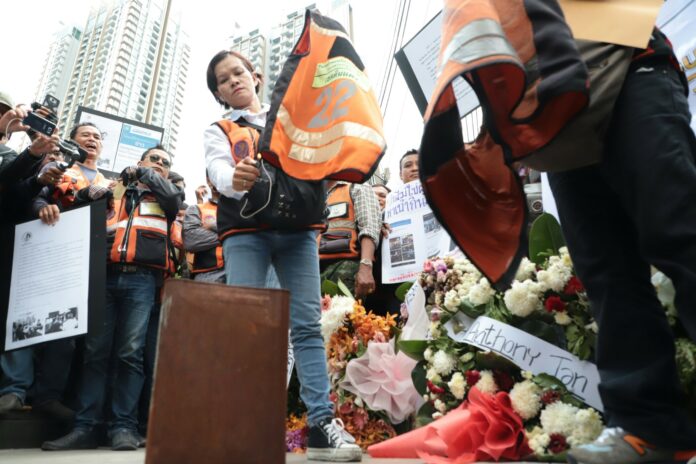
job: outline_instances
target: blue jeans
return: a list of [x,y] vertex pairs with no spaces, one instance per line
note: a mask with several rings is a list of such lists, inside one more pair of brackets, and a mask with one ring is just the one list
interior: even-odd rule
[[99,330],[88,333],[85,343],[83,371],[79,389],[79,397],[80,407],[75,420],[75,428],[90,429],[103,420],[103,411],[112,347],[115,360],[111,410],[112,422],[109,430],[124,429],[137,430],[137,408],[144,381],[143,364],[143,354],[149,318],[155,301],[156,281],[155,274],[145,269],[134,273],[108,272],[106,286],[106,304],[103,324]]
[[[70,338],[51,342],[34,347],[29,347],[4,353],[0,357],[0,396],[9,393],[15,394],[25,403],[27,392],[34,383],[33,393],[34,404],[39,404],[51,400],[61,400],[68,380],[74,347],[74,341]],[[34,358],[36,354],[36,363]]]
[[333,415],[333,405],[329,399],[329,385],[324,344],[320,330],[320,295],[319,262],[315,231],[266,231],[235,235],[224,240],[223,247],[227,284],[232,285],[265,288],[271,280],[269,270],[273,265],[281,287],[290,291],[290,325],[298,376],[301,386],[300,395],[308,409],[308,420],[310,427],[322,419]]

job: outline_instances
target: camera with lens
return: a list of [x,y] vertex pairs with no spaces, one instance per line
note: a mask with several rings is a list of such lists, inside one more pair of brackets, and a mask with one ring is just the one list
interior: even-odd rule
[[89,153],[72,140],[63,139],[58,142],[58,147],[60,152],[68,163],[59,163],[59,167],[64,170],[70,168],[76,162],[84,163]]
[[[47,136],[51,136],[55,130],[57,125],[57,113],[59,104],[59,100],[55,97],[47,93],[42,103],[34,102],[31,105],[32,111],[24,118],[22,122],[31,128],[26,132],[31,136],[35,135],[38,132],[46,135]],[[44,116],[37,114],[37,111],[43,108],[47,114]]]

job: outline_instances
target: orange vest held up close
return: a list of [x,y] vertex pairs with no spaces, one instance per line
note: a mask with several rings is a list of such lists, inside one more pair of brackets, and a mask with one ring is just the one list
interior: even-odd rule
[[327,231],[317,236],[320,260],[347,259],[355,259],[360,257],[358,236],[354,205],[350,194],[351,184],[339,184],[328,194],[327,205],[329,210]]
[[169,245],[167,217],[152,193],[146,193],[140,198],[139,202],[133,205],[129,214],[126,209],[127,197],[115,201],[115,213],[107,222],[107,231],[111,233],[115,232],[114,240],[109,253],[109,262],[114,263],[133,264],[162,270],[169,273],[174,273],[174,262],[171,258]]
[[108,187],[110,183],[100,172],[97,172],[95,177],[91,183],[84,174],[79,164],[75,164],[64,172],[61,182],[54,187],[53,198],[60,203],[62,208],[69,208],[74,202],[78,191],[91,185],[96,185]]
[[[437,218],[467,256],[498,290],[506,288],[513,280],[521,259],[526,254],[527,208],[520,181],[511,165],[549,143],[588,103],[588,72],[556,0],[445,0],[438,79],[425,115],[425,125],[420,148],[420,175],[425,195]],[[481,105],[485,127],[473,145],[464,143],[459,113],[452,83],[457,76],[465,79],[475,91]]]
[[307,9],[303,32],[285,64],[273,92],[271,107],[259,149],[265,159],[291,176],[303,180],[316,181],[324,179],[342,180],[359,184],[371,177],[386,149],[381,111],[363,64],[350,41],[349,36],[338,22]]
[[[216,247],[206,250],[193,253],[193,261],[190,272],[194,274],[199,273],[208,272],[224,268],[224,262],[222,245],[219,242]],[[199,210],[202,224],[217,221],[217,215],[218,207],[216,203],[206,202],[197,206]]]

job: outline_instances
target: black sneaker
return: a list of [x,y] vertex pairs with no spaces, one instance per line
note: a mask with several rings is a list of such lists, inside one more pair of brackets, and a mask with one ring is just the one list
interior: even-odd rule
[[124,429],[118,429],[110,433],[111,439],[112,450],[117,451],[128,451],[137,450],[141,441],[141,437],[133,430],[122,428]]
[[344,425],[340,419],[335,419],[327,418],[320,421],[317,425],[310,427],[308,436],[307,459],[336,462],[359,462],[362,458],[362,450],[356,443],[354,438],[344,429]]
[[75,412],[61,403],[57,400],[53,399],[36,404],[32,408],[34,412],[67,422],[74,420]]
[[17,394],[13,393],[8,393],[0,396],[0,415],[11,411],[18,410],[22,409],[23,403],[21,399]]
[[83,449],[96,449],[98,446],[97,440],[93,431],[94,430],[77,428],[72,430],[70,433],[56,440],[44,442],[41,447],[42,450],[51,451],[76,450]]

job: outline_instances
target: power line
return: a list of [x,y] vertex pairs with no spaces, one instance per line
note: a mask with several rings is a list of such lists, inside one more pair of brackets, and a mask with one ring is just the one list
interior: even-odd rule
[[392,65],[392,72],[387,93],[386,98],[383,109],[383,114],[386,114],[387,107],[388,107],[396,73],[395,60],[393,56],[396,52],[396,48],[400,47],[403,42],[403,37],[405,33],[406,26],[409,14],[410,14],[411,0],[407,0],[407,6],[405,7],[405,11],[403,25],[402,29],[400,30],[400,34],[397,40],[398,40],[397,46],[394,50],[390,61]]
[[387,58],[387,66],[380,91],[379,100],[379,104],[383,114],[385,114],[386,107],[384,105],[384,100],[389,87],[393,72],[393,64],[394,60],[393,56],[396,50],[400,30],[401,30],[403,22],[406,3],[407,0],[400,0],[399,7],[397,14],[398,19],[392,34],[392,39]]

